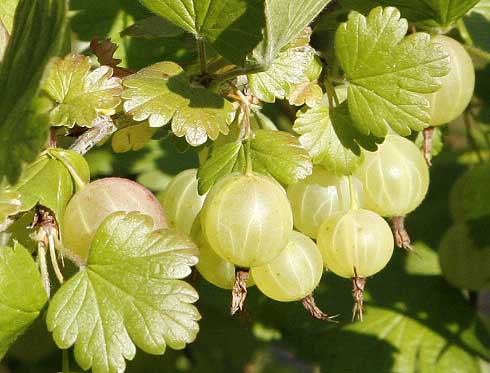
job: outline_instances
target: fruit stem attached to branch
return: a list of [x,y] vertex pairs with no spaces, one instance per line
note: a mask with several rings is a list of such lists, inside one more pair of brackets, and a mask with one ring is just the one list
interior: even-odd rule
[[251,102],[250,97],[245,96],[240,90],[236,90],[236,93],[240,100],[240,104],[243,115],[242,124],[242,137],[245,141],[245,146],[246,168],[246,174],[248,175],[252,174],[253,169],[252,166],[251,154],[250,143],[252,135],[251,122],[250,124],[251,110],[250,106]]
[[313,317],[319,320],[324,320],[337,323],[339,321],[333,320],[333,319],[339,315],[330,316],[322,311],[316,304],[314,297],[312,293],[301,300],[301,302],[303,306],[311,315]]
[[359,208],[357,200],[357,197],[356,192],[354,186],[353,179],[352,175],[348,175],[348,181],[350,196],[350,209],[354,210]]
[[236,274],[235,282],[232,291],[232,298],[230,308],[230,312],[232,316],[239,311],[242,311],[246,299],[247,293],[247,286],[246,284],[249,278],[249,274],[248,270],[243,270],[237,269]]
[[405,227],[405,216],[396,216],[391,219],[391,225],[396,245],[400,248],[402,248],[408,251],[412,251],[411,242],[410,236]]

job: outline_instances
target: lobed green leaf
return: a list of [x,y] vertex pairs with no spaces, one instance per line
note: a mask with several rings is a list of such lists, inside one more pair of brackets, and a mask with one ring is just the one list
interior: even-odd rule
[[182,279],[190,274],[192,266],[197,263],[197,248],[191,240],[176,231],[169,229],[154,231],[151,218],[142,214],[116,212],[104,220],[97,232],[92,244],[87,266],[62,286],[51,300],[47,315],[47,324],[57,345],[61,348],[68,348],[74,345],[75,358],[82,369],[92,368],[93,373],[122,372],[125,368],[125,359],[133,359],[137,346],[145,352],[153,354],[164,354],[167,345],[175,349],[181,349],[194,340],[198,331],[199,311],[192,305],[198,298],[197,292]]
[[233,121],[235,109],[231,103],[215,93],[204,88],[194,87],[189,84],[188,78],[180,66],[172,62],[161,62],[144,69],[124,79],[123,84],[127,89],[123,92],[124,110],[137,121],[149,120],[150,127],[161,127],[172,121],[171,127],[174,134],[179,137],[185,136],[186,140],[190,145],[197,146],[206,142],[208,138],[215,140],[220,133],[228,134],[228,125]]
[[115,113],[117,106],[121,103],[120,95],[122,91],[121,80],[112,76],[114,70],[108,66],[103,66],[91,71],[90,57],[70,53],[64,58],[54,59],[49,66],[46,80],[43,85],[43,89],[53,102],[53,107],[49,115],[50,125],[72,127],[76,124],[85,127],[92,127],[98,115],[111,115]]
[[490,61],[490,35],[487,31],[490,27],[490,1],[482,1],[468,14],[463,19],[460,29],[461,35],[465,42],[465,46],[470,54],[476,69],[484,68]]
[[[341,105],[330,110],[327,94],[321,101],[311,108],[304,108],[297,112],[297,118],[294,123],[293,130],[300,135],[299,140],[304,147],[309,151],[314,163],[323,165],[327,170],[339,175],[346,175],[351,174],[359,165],[363,159],[361,147],[376,151],[376,141],[380,142],[372,136],[367,136],[360,134],[353,125],[347,106],[347,102],[344,101]],[[339,93],[341,102],[345,99],[345,90],[337,89]]]
[[421,130],[429,125],[429,104],[424,94],[435,92],[440,88],[441,78],[449,72],[449,57],[442,47],[431,42],[429,34],[417,33],[406,36],[408,26],[406,19],[400,19],[400,12],[395,8],[387,8],[377,7],[366,17],[356,12],[351,13],[347,22],[340,25],[336,33],[335,42],[336,54],[349,82],[348,91],[348,100],[349,110],[355,125],[362,133],[384,137],[390,128],[401,135],[408,135],[411,130]]
[[271,65],[269,69],[264,72],[248,75],[248,83],[253,94],[261,101],[271,103],[275,102],[275,98],[283,99],[290,95],[293,85],[311,81],[307,78],[307,73],[311,65],[315,63],[315,50],[307,45],[306,47],[288,49],[280,53]]
[[261,30],[264,22],[263,5],[263,0],[139,0],[142,4],[156,14],[169,20],[185,30],[208,40],[217,51],[231,62],[238,65],[242,65],[247,54],[251,52],[262,39]]

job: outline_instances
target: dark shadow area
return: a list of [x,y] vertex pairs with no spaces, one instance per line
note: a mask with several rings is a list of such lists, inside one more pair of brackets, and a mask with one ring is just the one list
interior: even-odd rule
[[[196,371],[209,372],[204,365],[213,366],[215,372],[241,371],[256,353],[272,345],[276,355],[276,364],[284,363],[290,359],[290,366],[297,366],[296,372],[310,372],[311,367],[319,367],[322,372],[390,372],[393,365],[392,354],[397,350],[387,342],[371,336],[344,330],[343,326],[350,324],[350,311],[352,307],[350,295],[350,282],[328,276],[327,280],[333,280],[336,292],[346,295],[338,297],[327,292],[324,283],[317,290],[317,303],[324,311],[332,313],[341,313],[341,324],[329,323],[313,319],[299,302],[275,302],[262,295],[256,287],[250,287],[245,311],[233,318],[229,316],[229,307],[230,295],[229,291],[218,289],[201,280],[198,288],[201,296],[198,306],[203,316],[202,329],[197,341],[188,348],[195,352],[197,364]],[[279,331],[281,337],[275,341],[267,343],[254,336],[253,329],[257,322],[273,330]],[[268,371],[279,371],[268,367]]]
[[488,20],[480,13],[473,12],[464,17],[464,23],[467,29],[471,36],[472,41],[475,47],[485,51],[490,51],[490,20]]
[[109,0],[105,1],[93,0],[72,0],[70,9],[76,12],[71,22],[72,29],[82,41],[89,41],[94,38],[103,39],[111,36],[114,42],[119,45],[119,52],[126,56],[122,64],[132,69],[139,69],[160,61],[168,60],[183,64],[189,63],[195,60],[197,55],[194,37],[188,33],[174,37],[153,39],[132,38],[128,37],[120,38],[119,33],[133,24],[135,20],[142,19],[153,15],[137,1],[129,0]]
[[473,355],[478,355],[484,358],[490,359],[490,351],[483,346],[490,346],[490,337],[486,335],[480,335],[481,339],[477,341],[466,342],[466,336],[472,337],[468,331],[474,328],[483,330],[484,326],[478,320],[475,312],[459,290],[451,287],[441,276],[412,275],[405,272],[403,268],[404,259],[407,254],[398,249],[386,270],[368,280],[367,285],[370,297],[376,306],[394,310],[420,323],[440,335],[450,344],[457,346]]
[[175,175],[183,170],[199,166],[196,153],[191,150],[183,152],[179,151],[173,142],[169,139],[158,141],[157,150],[152,151],[147,147],[141,150],[135,152],[131,151],[124,153],[114,154],[113,166],[115,175],[123,177],[128,177],[128,172],[130,177],[135,177],[142,172],[152,169],[155,169],[169,175]]
[[[429,190],[422,204],[412,213],[407,216],[406,222],[406,226],[410,234],[414,241],[422,241],[433,249],[437,249],[443,234],[452,223],[449,211],[449,196],[452,186],[458,177],[462,174],[465,169],[462,165],[458,164],[455,159],[446,159],[447,154],[443,154],[434,158],[433,165],[430,169],[430,181]],[[451,157],[456,156],[451,153]]]
[[246,0],[244,1],[228,0],[215,5],[215,8],[220,7],[220,9],[210,9],[210,13],[219,14],[216,19],[216,29],[225,29],[217,34],[215,33],[212,25],[205,25],[211,28],[209,38],[212,42],[212,46],[224,57],[234,64],[241,66],[245,58],[259,43],[262,39],[261,29],[265,26],[265,21],[263,0]]
[[[482,100],[481,109],[476,119],[483,124],[490,124],[490,64],[485,69],[481,70],[476,70],[475,83],[475,94],[478,98]],[[486,31],[489,35],[490,32]]]
[[212,108],[218,109],[224,107],[225,99],[213,92],[204,88],[192,87],[189,84],[189,76],[184,72],[170,77],[167,82],[167,86],[169,90],[178,95],[189,100],[188,106],[192,108],[203,108],[201,109]]
[[[70,3],[70,10],[77,12],[70,22],[74,32],[76,32],[81,40],[90,41],[93,37],[103,38],[110,34],[113,29],[121,27],[124,28],[129,26],[130,21],[120,17],[121,12],[125,12],[136,19],[144,18],[152,14],[138,2],[130,0],[108,0],[104,1],[94,0],[72,0]],[[117,30],[118,33],[123,30]]]
[[372,134],[366,135],[362,133],[356,128],[350,115],[347,101],[344,101],[343,103],[333,109],[331,113],[331,123],[336,134],[343,146],[349,149],[358,156],[361,154],[361,148],[368,150],[373,152],[377,150],[379,144],[384,143],[384,138],[380,138],[373,135]]

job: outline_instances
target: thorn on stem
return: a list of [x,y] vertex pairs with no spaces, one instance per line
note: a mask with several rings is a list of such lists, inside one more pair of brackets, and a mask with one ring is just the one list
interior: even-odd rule
[[428,127],[423,130],[423,154],[426,161],[429,167],[432,165],[432,155],[433,139],[434,127]]
[[340,315],[338,315],[330,316],[322,311],[316,304],[314,297],[312,293],[301,300],[301,302],[303,306],[311,315],[313,317],[319,320],[324,320],[332,322],[338,323],[338,320],[332,320]]
[[357,272],[355,268],[354,269],[355,276],[353,279],[353,291],[354,304],[353,308],[352,321],[354,321],[356,317],[361,321],[363,321],[364,305],[363,300],[363,296],[366,280],[366,278],[357,276]]
[[230,308],[230,312],[232,316],[239,311],[242,311],[246,299],[247,293],[247,288],[246,283],[249,277],[249,273],[248,270],[237,270],[236,273],[235,283],[232,290],[232,298]]
[[410,236],[405,227],[405,216],[396,216],[391,219],[391,224],[392,230],[397,247],[402,248],[408,251],[412,251],[411,242]]

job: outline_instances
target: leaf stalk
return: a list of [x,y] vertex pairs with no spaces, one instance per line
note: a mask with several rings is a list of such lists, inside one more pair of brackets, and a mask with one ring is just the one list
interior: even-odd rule
[[196,35],[196,39],[198,54],[200,65],[200,70],[202,75],[204,75],[208,73],[207,64],[207,58],[205,45],[205,41],[203,37],[199,35]]

